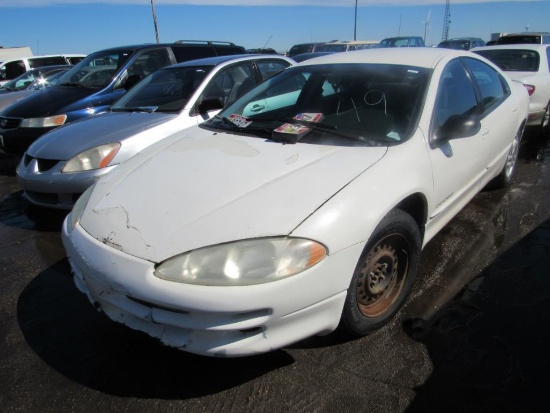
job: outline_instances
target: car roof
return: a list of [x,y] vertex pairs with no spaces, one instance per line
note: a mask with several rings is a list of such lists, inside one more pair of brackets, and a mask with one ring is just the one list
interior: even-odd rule
[[473,56],[469,52],[451,49],[424,47],[417,47],[415,48],[376,48],[340,53],[336,53],[307,60],[298,65],[301,66],[319,64],[344,63],[371,63],[405,65],[429,68],[434,68],[441,59],[463,56]]
[[388,40],[403,39],[420,38],[422,37],[418,36],[398,36],[396,37],[389,37],[382,39],[384,40]]
[[504,35],[500,36],[502,37],[517,36],[535,36],[546,35],[550,34],[550,32],[519,32],[515,33],[508,33]]
[[515,44],[493,45],[474,48],[470,50],[473,52],[484,50],[508,50],[512,49],[525,50],[533,50],[537,51],[541,53],[545,53],[546,49],[550,46],[550,44],[539,44],[524,43],[520,44]]
[[179,63],[163,68],[164,69],[176,67],[210,66],[216,66],[228,62],[237,62],[249,60],[257,60],[278,59],[287,61],[293,63],[292,59],[276,54],[241,54],[237,55],[218,56],[198,59],[183,62]]

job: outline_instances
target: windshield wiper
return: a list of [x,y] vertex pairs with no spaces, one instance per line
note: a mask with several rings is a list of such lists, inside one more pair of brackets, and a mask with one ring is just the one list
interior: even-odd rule
[[155,111],[157,107],[147,107],[143,106],[145,107],[127,107],[115,108],[111,108],[111,111],[116,112],[136,112],[151,113]]
[[67,83],[63,83],[59,84],[59,86],[76,87],[84,87],[81,84],[72,82],[65,82]]
[[266,137],[271,137],[272,129],[262,128],[257,127],[246,125],[248,126],[240,126],[235,123],[228,118],[219,115],[215,115],[213,119],[219,119],[225,124],[233,129],[244,133],[253,135],[254,134],[258,134],[262,135]]

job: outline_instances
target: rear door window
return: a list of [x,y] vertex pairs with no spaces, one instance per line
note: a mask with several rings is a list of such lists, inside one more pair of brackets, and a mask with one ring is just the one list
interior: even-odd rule
[[257,61],[257,65],[261,75],[262,79],[263,80],[267,79],[278,73],[283,70],[290,66],[290,63],[280,60],[260,60],[262,61]]

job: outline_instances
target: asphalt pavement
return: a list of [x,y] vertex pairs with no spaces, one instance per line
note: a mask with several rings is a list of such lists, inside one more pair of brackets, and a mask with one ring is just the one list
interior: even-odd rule
[[367,337],[354,340],[338,332],[322,337],[314,337],[268,354],[240,359],[217,359],[197,356],[162,346],[152,338],[112,322],[96,311],[74,286],[59,234],[63,213],[38,213],[23,199],[13,171],[16,160],[0,155],[0,412],[367,412],[371,413],[416,412],[550,412],[549,376],[550,358],[550,140],[531,132],[524,138],[515,179],[509,189],[481,193],[424,249],[418,281],[405,307],[391,323]]

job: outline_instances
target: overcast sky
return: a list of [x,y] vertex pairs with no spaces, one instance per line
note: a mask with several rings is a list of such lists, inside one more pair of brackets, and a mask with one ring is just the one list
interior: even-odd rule
[[[437,45],[443,37],[445,0],[358,0],[357,23],[355,25],[355,0],[154,0],[160,42],[172,42],[179,39],[194,40],[217,40],[230,41],[248,48],[271,47],[283,53],[294,44],[335,40],[353,40],[355,31],[358,40],[380,40],[386,37],[410,35],[425,37],[427,45]],[[34,54],[88,53],[111,47],[156,42],[150,0],[0,0],[0,47],[30,46]],[[504,33],[524,31],[550,31],[550,0],[451,0],[451,22],[449,29],[449,37],[479,37],[488,41],[493,33]]]

